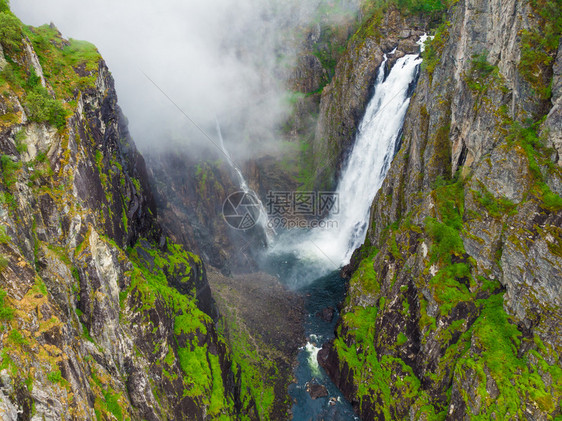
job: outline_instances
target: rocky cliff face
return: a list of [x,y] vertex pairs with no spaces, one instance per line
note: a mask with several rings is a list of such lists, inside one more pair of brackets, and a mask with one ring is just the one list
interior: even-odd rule
[[8,10],[0,13],[3,35],[0,56],[0,148],[2,175],[0,184],[0,417],[5,420],[60,419],[206,419],[267,416],[254,386],[242,373],[225,338],[229,328],[217,328],[218,317],[201,259],[166,238],[156,220],[157,214],[142,156],[136,150],[119,108],[111,74],[93,46],[84,42],[63,40],[55,27],[25,28]]
[[236,185],[234,175],[229,165],[218,157],[214,160],[195,158],[178,146],[174,152],[152,152],[147,155],[151,184],[154,190],[160,221],[166,233],[177,242],[201,255],[205,262],[228,273],[233,268],[246,265],[249,269],[255,265],[250,257],[246,258],[238,252],[234,237],[237,233],[229,227],[222,216],[223,204],[229,195],[241,189]]
[[[204,157],[195,157],[193,153],[188,153],[185,147],[178,145],[173,152],[148,152],[147,159],[151,184],[154,190],[159,216],[159,220],[166,234],[176,242],[198,253],[207,264],[220,270],[224,273],[248,273],[257,270],[256,257],[268,244],[262,227],[258,225],[246,230],[235,229],[228,224],[223,215],[223,205],[229,196],[242,190],[239,184],[238,176],[222,154],[216,151],[209,151]],[[296,187],[295,177],[281,161],[269,155],[247,160],[240,165],[249,185],[265,203],[269,191],[294,191]]]
[[[560,354],[562,263],[560,228],[562,213],[560,155],[560,5],[554,2],[532,1],[461,0],[452,5],[426,53],[422,73],[405,122],[401,148],[372,206],[370,228],[365,245],[356,252],[347,273],[352,275],[335,342],[321,352],[319,359],[364,419],[552,419],[561,416],[562,376]],[[347,84],[341,90],[353,90],[355,85]],[[387,48],[400,45],[395,38]],[[347,121],[340,117],[333,124]]]

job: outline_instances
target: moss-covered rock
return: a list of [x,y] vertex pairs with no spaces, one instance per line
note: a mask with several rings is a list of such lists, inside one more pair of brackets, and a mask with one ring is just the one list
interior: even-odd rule
[[234,366],[230,347],[216,328],[218,316],[201,259],[166,238],[156,220],[157,210],[148,182],[144,161],[133,143],[117,101],[113,79],[95,47],[85,42],[63,39],[54,26],[25,27],[7,10],[15,30],[12,44],[3,39],[0,108],[0,197],[0,411],[5,419],[175,419],[233,419],[251,412],[247,390],[240,387],[240,372]]
[[[428,50],[429,61],[423,69],[404,124],[402,145],[372,206],[370,226],[365,245],[356,252],[346,272],[352,276],[336,340],[321,353],[321,362],[364,418],[413,419],[555,419],[561,415],[560,326],[560,284],[562,263],[559,256],[558,233],[560,214],[560,171],[549,128],[556,130],[555,118],[546,119],[544,95],[520,69],[521,50],[526,48],[516,29],[529,32],[557,30],[553,27],[539,28],[544,19],[532,3],[509,2],[500,4],[493,0],[459,1],[448,11],[444,25]],[[555,59],[541,63],[541,75],[554,74]]]

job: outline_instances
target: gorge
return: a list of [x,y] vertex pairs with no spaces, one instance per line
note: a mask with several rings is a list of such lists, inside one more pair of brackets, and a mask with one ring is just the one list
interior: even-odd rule
[[[64,38],[54,24],[35,27],[22,24],[27,13],[18,2],[0,1],[0,418],[8,420],[212,420],[501,419],[556,420],[562,418],[562,310],[562,110],[562,6],[551,0],[414,0],[310,2],[314,14],[294,25],[279,20],[296,35],[281,39],[286,50],[295,49],[295,60],[259,66],[260,84],[278,78],[290,93],[278,121],[252,127],[256,114],[222,107],[200,126],[214,145],[195,146],[182,131],[150,129],[138,151],[116,97],[121,94],[104,59],[91,43]],[[236,229],[225,220],[225,200],[238,191],[256,198],[259,216],[253,226]],[[311,196],[317,206],[323,193],[338,203],[310,212],[296,212]],[[257,106],[268,118],[281,111],[271,98]],[[272,195],[292,200],[271,213]],[[253,43],[232,51],[245,59]],[[179,113],[165,113],[166,122],[185,118]],[[265,28],[275,14],[263,13]]]

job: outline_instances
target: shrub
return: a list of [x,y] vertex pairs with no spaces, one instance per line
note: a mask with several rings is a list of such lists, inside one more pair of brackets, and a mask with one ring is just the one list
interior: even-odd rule
[[488,89],[489,83],[485,83],[485,81],[488,77],[493,75],[495,70],[497,76],[497,67],[489,63],[487,59],[488,53],[485,51],[480,54],[472,56],[471,67],[466,77],[466,81],[470,89],[480,92],[484,92]]
[[395,0],[395,2],[400,9],[405,9],[412,13],[421,13],[425,14],[432,13],[436,13],[445,11],[448,7],[449,1],[437,0]]
[[5,298],[7,294],[4,290],[0,289],[0,321],[12,320],[14,313],[14,309],[11,308],[7,306],[5,302]]
[[26,132],[23,130],[18,131],[15,136],[16,148],[17,150],[20,154],[28,151],[28,146],[26,142],[25,144],[25,141],[27,137]]
[[62,374],[60,370],[50,372],[47,376],[48,380],[52,382],[53,383],[57,383],[61,382],[62,378]]
[[2,155],[0,159],[2,169],[2,173],[4,184],[7,189],[11,189],[17,181],[17,175],[16,173],[22,166],[21,162],[14,162],[10,156],[6,155]]
[[48,123],[60,129],[66,126],[66,116],[67,114],[61,102],[51,98],[45,88],[37,85],[28,95],[26,99],[26,107],[28,111],[30,121],[34,121],[40,123]]
[[[2,11],[0,14],[0,42],[6,53],[13,54],[19,52],[21,49],[23,36],[21,23],[18,18],[11,14],[12,13]],[[0,11],[2,8],[2,3],[0,3]]]

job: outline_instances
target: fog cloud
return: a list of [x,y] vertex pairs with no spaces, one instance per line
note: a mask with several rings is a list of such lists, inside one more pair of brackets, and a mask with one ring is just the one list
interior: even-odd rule
[[274,130],[287,114],[285,80],[298,53],[299,44],[295,33],[318,18],[319,10],[353,10],[357,0],[181,0],[150,1],[142,0],[11,0],[12,9],[24,22],[35,26],[53,22],[65,37],[88,40],[96,45],[106,60],[115,78],[120,103],[129,120],[130,130],[141,149],[160,143],[170,144],[170,140],[184,142],[203,137],[145,77],[145,73],[212,137],[216,139],[215,116],[225,125],[230,149],[258,150],[274,138]]

